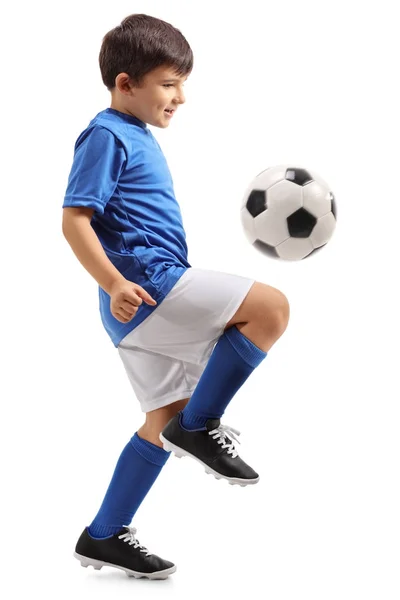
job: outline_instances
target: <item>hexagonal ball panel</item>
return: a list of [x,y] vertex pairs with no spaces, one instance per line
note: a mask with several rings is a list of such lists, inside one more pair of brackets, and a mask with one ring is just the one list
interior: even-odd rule
[[289,233],[292,238],[307,238],[310,236],[317,221],[317,219],[306,210],[303,207],[298,210],[290,215],[287,219]]
[[267,197],[267,209],[279,209],[281,218],[285,218],[303,206],[303,191],[301,187],[289,181],[284,180],[277,183],[267,190],[266,199]]
[[313,255],[318,252],[323,248],[324,248],[326,244],[322,244],[324,245],[317,247],[319,248],[314,248],[314,250],[309,254],[304,258],[308,258],[312,255]]
[[303,188],[303,207],[317,218],[321,217],[331,211],[331,194],[329,190],[316,181],[314,181]]
[[313,246],[309,238],[289,238],[277,247],[276,246],[276,251],[279,257],[285,260],[301,260],[311,253],[313,249]]
[[244,193],[242,198],[241,207],[246,206],[249,197],[253,190],[259,190],[264,191],[268,189],[272,186],[279,181],[283,181],[285,178],[286,167],[283,165],[280,166],[270,167],[264,170],[251,180]]
[[275,259],[279,258],[277,253],[275,247],[265,243],[260,240],[256,240],[253,245],[258,251],[267,256],[271,258],[275,258]]
[[282,218],[278,211],[273,209],[268,209],[259,215],[254,220],[254,225],[256,238],[269,245],[275,246],[282,242],[289,237],[289,233],[286,218]]
[[324,179],[318,174],[314,171],[313,170],[309,170],[310,176],[311,176],[313,181],[315,181],[327,189],[330,189],[330,187]]
[[279,165],[277,166],[268,168],[263,171],[256,176],[253,181],[253,187],[255,188],[267,190],[275,184],[281,181],[285,180],[286,169],[285,165]]
[[257,237],[255,232],[254,223],[254,218],[250,214],[246,208],[242,208],[240,213],[243,230],[246,237],[249,242],[253,244]]
[[336,226],[336,221],[334,216],[331,211],[329,213],[318,219],[310,237],[310,239],[314,247],[315,248],[324,245],[329,241],[332,236]]

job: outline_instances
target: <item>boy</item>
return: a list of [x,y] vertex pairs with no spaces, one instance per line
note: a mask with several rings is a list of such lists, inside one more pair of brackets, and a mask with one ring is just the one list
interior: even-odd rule
[[97,114],[78,138],[63,206],[63,233],[80,262],[99,284],[99,299],[102,322],[120,356],[146,419],[122,451],[101,507],[90,526],[85,528],[76,545],[75,554],[83,566],[91,565],[98,569],[105,565],[122,569],[130,576],[164,579],[177,569],[174,564],[148,552],[135,538],[136,530],[128,526],[172,451],[178,456],[190,456],[200,462],[207,471],[234,484],[245,485],[258,483],[258,474],[239,457],[234,445],[235,431],[219,422],[229,402],[287,327],[289,315],[288,301],[281,292],[265,284],[240,276],[194,268],[188,263],[186,239],[179,206],[175,198],[172,179],[161,148],[146,125],[167,128],[179,107],[185,102],[183,86],[193,67],[192,50],[180,31],[164,21],[142,14],[133,14],[103,38],[99,59],[103,82],[111,93],[111,107]]

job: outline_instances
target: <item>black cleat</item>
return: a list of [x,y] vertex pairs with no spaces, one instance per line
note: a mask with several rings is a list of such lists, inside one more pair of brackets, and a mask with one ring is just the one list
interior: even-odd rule
[[149,579],[165,579],[176,570],[176,566],[171,562],[165,560],[151,553],[135,539],[136,528],[124,527],[112,537],[101,539],[96,539],[90,536],[86,527],[82,533],[75,548],[74,557],[78,559],[83,567],[91,565],[98,571],[104,566],[114,567],[125,571],[128,576],[138,578],[145,577]]
[[240,441],[234,436],[241,434],[230,427],[220,424],[220,419],[208,419],[205,429],[189,430],[184,429],[181,423],[182,411],[180,411],[168,423],[159,436],[166,451],[171,451],[179,458],[186,456],[193,458],[203,465],[207,473],[212,474],[218,479],[226,479],[230,484],[244,486],[251,484],[256,484],[259,480],[258,474],[240,458],[234,446],[233,439]]

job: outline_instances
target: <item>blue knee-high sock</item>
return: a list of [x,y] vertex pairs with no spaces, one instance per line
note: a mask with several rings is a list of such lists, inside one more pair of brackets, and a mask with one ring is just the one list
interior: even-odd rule
[[185,428],[193,430],[199,428],[203,428],[208,418],[221,418],[227,406],[233,397],[254,370],[268,354],[256,346],[238,330],[235,325],[224,332],[216,344],[205,369],[189,401],[183,411],[182,424]]
[[155,481],[171,453],[139,437],[136,432],[124,449],[118,461],[106,494],[99,511],[89,528],[89,534],[96,538],[102,538],[114,535],[125,525],[129,525],[134,515]]

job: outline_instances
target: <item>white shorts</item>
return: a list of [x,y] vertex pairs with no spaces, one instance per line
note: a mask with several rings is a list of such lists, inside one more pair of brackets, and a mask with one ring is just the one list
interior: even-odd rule
[[237,275],[191,267],[182,276],[160,304],[145,320],[120,341],[118,350],[136,396],[143,412],[149,412],[177,401],[191,396],[214,348],[226,325],[235,314],[250,290],[255,280]]

